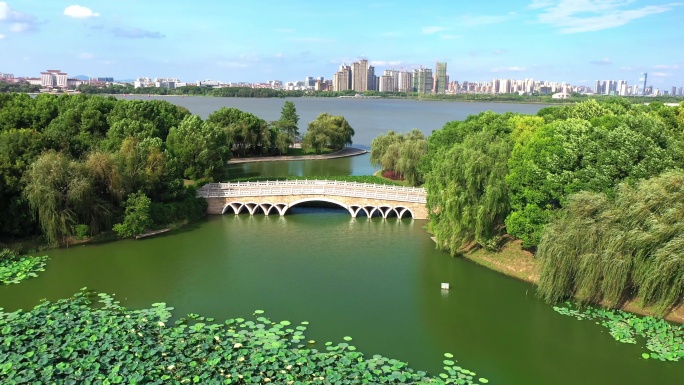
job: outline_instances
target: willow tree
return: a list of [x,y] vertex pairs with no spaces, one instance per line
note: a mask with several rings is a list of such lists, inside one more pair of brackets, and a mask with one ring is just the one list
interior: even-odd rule
[[611,306],[617,306],[626,298],[640,298],[646,306],[652,305],[658,314],[662,314],[681,303],[684,297],[684,194],[684,171],[671,171],[660,176],[639,182],[635,187],[625,183],[619,186],[615,200],[611,200],[606,194],[583,192],[570,196],[558,219],[547,226],[543,233],[537,255],[542,260],[542,266],[539,287],[539,296],[550,302],[555,302],[569,296],[574,296],[585,302],[603,301]]
[[71,160],[64,154],[50,151],[41,155],[31,165],[25,176],[27,183],[24,193],[30,207],[37,215],[39,224],[48,243],[54,246],[73,233],[73,227],[77,224],[81,223],[85,216],[90,213],[95,202],[95,194],[91,180],[87,175],[83,164]]
[[504,220],[509,211],[508,188],[504,180],[508,172],[507,162],[510,155],[512,145],[509,136],[492,131],[481,131],[466,136],[463,141],[434,155],[430,173],[426,174],[427,204],[430,219],[429,228],[436,238],[439,249],[449,250],[452,255],[473,242],[484,245],[491,239],[502,232]]
[[344,117],[340,116],[331,115],[324,113],[318,116],[315,120],[309,123],[307,131],[302,140],[303,147],[308,148],[313,148],[318,154],[325,148],[329,148],[333,150],[341,150],[346,145],[351,145],[354,134],[354,130],[349,124]]
[[423,183],[423,173],[419,167],[421,158],[428,152],[427,140],[420,130],[415,129],[405,134],[398,134],[393,131],[389,131],[386,135],[381,135],[375,138],[371,144],[371,149],[370,160],[374,165],[379,166],[384,170],[395,172],[412,185],[416,186]]

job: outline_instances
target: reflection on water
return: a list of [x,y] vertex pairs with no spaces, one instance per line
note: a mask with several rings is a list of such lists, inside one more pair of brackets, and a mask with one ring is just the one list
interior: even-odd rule
[[302,176],[306,176],[310,178],[332,176],[361,175],[371,175],[378,170],[370,164],[369,153],[357,156],[322,160],[294,161],[284,161],[266,162],[246,163],[229,165],[228,172],[230,178],[237,178],[256,177],[264,175],[271,177]]
[[[555,314],[552,308],[527,294],[531,286],[436,250],[424,228],[426,221],[406,219],[353,218],[343,209],[301,207],[288,216],[234,215],[215,216],[193,228],[157,238],[131,240],[51,251],[46,273],[18,285],[0,286],[0,305],[9,310],[32,307],[42,298],[56,299],[67,297],[85,286],[97,291],[114,293],[123,305],[138,308],[157,302],[168,302],[178,318],[192,312],[220,319],[251,315],[255,309],[263,309],[273,320],[310,321],[308,336],[318,341],[342,341],[342,336],[351,335],[357,347],[366,354],[381,354],[403,360],[417,368],[439,373],[444,352],[452,352],[462,365],[500,384],[623,384],[678,383],[684,375],[683,365],[642,361],[640,347],[616,343],[600,326]],[[439,288],[442,281],[452,285],[448,293]]]

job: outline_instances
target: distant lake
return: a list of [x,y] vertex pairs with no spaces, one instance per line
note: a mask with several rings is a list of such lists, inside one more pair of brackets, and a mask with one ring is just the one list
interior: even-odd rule
[[223,107],[233,107],[253,114],[267,121],[273,121],[279,119],[284,102],[288,100],[295,104],[300,120],[299,125],[301,133],[305,132],[307,124],[312,121],[321,113],[344,116],[355,131],[354,147],[368,147],[374,138],[391,130],[403,133],[417,128],[427,136],[434,130],[439,129],[448,121],[463,120],[469,115],[491,110],[498,113],[513,112],[528,114],[534,114],[548,105],[534,104],[434,101],[424,101],[405,99],[352,99],[330,98],[242,98],[159,96],[158,96],[130,95],[121,99],[164,100],[188,108],[191,112],[205,119],[213,112]]

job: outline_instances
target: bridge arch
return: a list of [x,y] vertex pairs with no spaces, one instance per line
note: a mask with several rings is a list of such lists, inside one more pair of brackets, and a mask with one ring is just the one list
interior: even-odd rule
[[339,201],[333,199],[322,197],[312,197],[308,198],[305,198],[297,200],[289,204],[281,214],[284,215],[287,211],[289,209],[299,204],[309,202],[325,202],[334,204],[339,206],[343,208],[349,212],[352,217],[356,217],[356,212],[347,205]]

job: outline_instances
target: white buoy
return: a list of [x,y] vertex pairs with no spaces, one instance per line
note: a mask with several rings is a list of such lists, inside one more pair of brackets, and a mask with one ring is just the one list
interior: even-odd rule
[[450,286],[449,283],[441,283],[441,289],[444,290],[449,290]]

